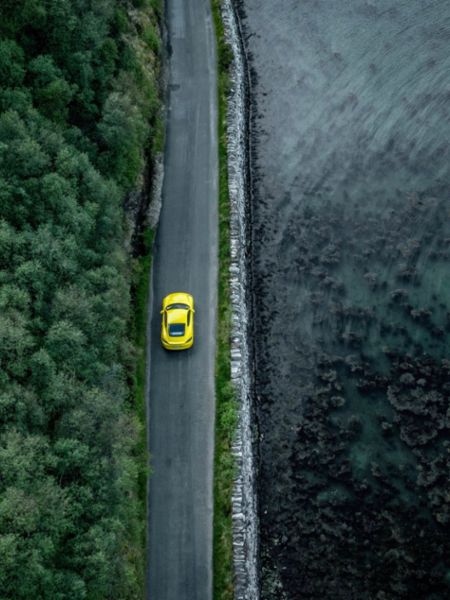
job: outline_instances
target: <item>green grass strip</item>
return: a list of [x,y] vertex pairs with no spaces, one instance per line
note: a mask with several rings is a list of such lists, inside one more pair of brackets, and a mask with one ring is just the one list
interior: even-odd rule
[[227,98],[229,87],[229,68],[232,58],[232,51],[225,40],[220,8],[221,0],[212,0],[212,8],[215,25],[218,55],[218,126],[219,148],[219,262],[218,317],[216,368],[216,426],[214,484],[214,600],[233,600],[233,573],[231,497],[235,472],[235,462],[232,453],[232,444],[237,422],[237,404],[234,390],[231,383],[230,356],[231,308],[229,281],[230,251],[230,211],[227,170],[227,139],[226,130],[227,108]]
[[147,495],[148,461],[146,427],[146,401],[145,394],[146,372],[147,327],[148,315],[149,291],[154,233],[153,229],[148,228],[143,232],[140,256],[133,259],[132,284],[133,318],[131,336],[135,354],[133,365],[132,384],[135,416],[138,429],[137,443],[134,452],[135,467],[137,474],[137,509],[138,513],[130,534],[134,555],[132,560],[143,598],[145,580],[147,531]]

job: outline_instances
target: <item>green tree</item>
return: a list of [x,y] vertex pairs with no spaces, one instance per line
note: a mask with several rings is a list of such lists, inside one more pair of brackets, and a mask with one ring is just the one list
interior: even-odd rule
[[28,73],[31,81],[35,106],[47,117],[60,123],[64,123],[67,119],[68,113],[68,105],[72,98],[76,87],[69,84],[64,78],[61,70],[57,68],[52,57],[48,55],[40,55],[28,63]]
[[137,108],[132,103],[128,95],[112,92],[106,101],[101,121],[98,126],[100,138],[105,148],[102,158],[102,163],[112,164],[117,175],[117,181],[127,189],[134,184],[137,176],[142,167],[143,161],[142,149],[145,138],[148,134],[148,129]]
[[0,314],[0,366],[8,374],[14,377],[21,377],[25,375],[27,368],[27,356],[34,345],[33,337],[28,330],[27,325],[27,320],[19,313],[10,311],[9,314]]
[[14,40],[0,40],[0,87],[13,87],[20,86],[23,81],[25,73],[24,64],[24,53],[22,49]]

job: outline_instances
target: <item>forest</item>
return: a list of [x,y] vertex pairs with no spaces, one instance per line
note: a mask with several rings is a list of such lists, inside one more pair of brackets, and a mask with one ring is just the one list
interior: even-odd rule
[[133,408],[132,375],[137,355],[129,332],[132,318],[131,261],[125,242],[124,200],[142,175],[146,158],[151,157],[159,118],[158,70],[160,2],[151,0],[1,0],[0,9],[0,599],[122,599],[139,597],[143,582],[142,524],[139,519],[135,454],[139,428]]

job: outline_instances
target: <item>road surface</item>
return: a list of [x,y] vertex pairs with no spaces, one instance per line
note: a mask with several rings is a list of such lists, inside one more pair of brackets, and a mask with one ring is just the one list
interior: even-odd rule
[[[209,0],[166,0],[170,50],[170,95],[168,113],[162,212],[155,245],[149,353],[149,440],[152,473],[149,484],[148,598],[152,600],[210,600],[212,596],[212,560],[213,468],[215,400],[214,385],[215,336],[217,293],[218,219],[217,210],[218,180],[215,40]],[[196,304],[194,347],[190,350],[170,353],[160,347],[160,306],[163,295],[175,291],[185,291],[193,294]]]

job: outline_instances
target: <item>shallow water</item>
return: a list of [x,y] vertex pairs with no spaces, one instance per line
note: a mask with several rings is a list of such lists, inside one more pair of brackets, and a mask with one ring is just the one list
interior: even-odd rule
[[449,397],[450,283],[450,6],[443,1],[245,0],[240,4],[252,75],[253,262],[256,357],[256,399],[260,458],[259,479],[262,599],[329,598],[379,599],[410,598],[442,599],[450,597],[449,536]]

